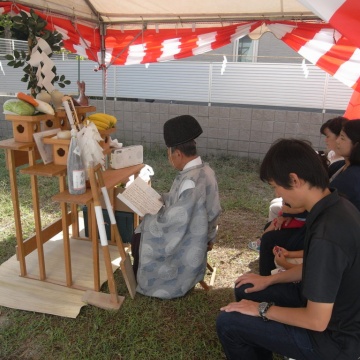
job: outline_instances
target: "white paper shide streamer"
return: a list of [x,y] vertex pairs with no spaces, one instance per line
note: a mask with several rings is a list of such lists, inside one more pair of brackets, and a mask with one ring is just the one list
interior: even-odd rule
[[98,164],[105,165],[105,158],[103,153],[103,149],[99,143],[102,139],[102,138],[95,124],[90,122],[78,132],[78,138],[79,146],[81,149],[82,154],[82,158],[86,168],[88,168],[92,163],[92,166],[96,166]]
[[37,76],[38,83],[37,85],[46,89],[50,94],[55,88],[52,83],[52,81],[56,75],[52,70],[55,64],[49,57],[52,51],[49,45],[45,40],[41,38],[37,38],[38,43],[33,49],[30,58],[28,62],[32,67],[36,67],[38,68],[36,76]]
[[309,72],[309,70],[306,63],[305,59],[303,59],[301,67],[302,67],[304,74],[305,78],[308,78]]
[[221,75],[223,75],[225,71],[227,63],[227,58],[224,54],[223,59],[221,70]]

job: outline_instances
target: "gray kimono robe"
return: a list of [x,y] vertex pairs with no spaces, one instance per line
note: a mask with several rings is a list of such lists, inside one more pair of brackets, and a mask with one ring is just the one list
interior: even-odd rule
[[[164,207],[155,215],[146,214],[136,232],[141,232],[141,237],[139,255],[139,266],[137,274],[137,291],[148,296],[169,299],[183,296],[200,281],[204,278],[207,260],[207,243],[215,241],[216,234],[217,220],[221,210],[217,183],[214,172],[208,165],[204,163],[179,172],[175,179],[169,193],[163,195]],[[179,197],[180,186],[187,178],[195,182],[195,188],[184,190]]]

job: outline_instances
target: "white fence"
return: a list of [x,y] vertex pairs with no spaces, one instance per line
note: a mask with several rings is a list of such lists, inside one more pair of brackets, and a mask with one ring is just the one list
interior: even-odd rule
[[[308,65],[309,74],[306,78],[300,64],[249,63],[227,63],[225,72],[221,74],[222,63],[197,62],[193,61],[172,61],[174,62],[158,63],[148,65],[113,66],[108,69],[106,83],[106,94],[108,98],[135,99],[143,99],[176,103],[192,102],[212,105],[221,104],[262,107],[272,107],[306,109],[320,110],[327,112],[334,110],[342,111],[346,109],[352,90],[313,65]],[[102,71],[95,72],[96,63],[89,61],[79,61],[75,59],[63,61],[56,59],[57,73],[72,81],[71,85],[62,90],[65,94],[76,95],[77,91],[76,81],[80,79],[86,81],[86,94],[90,96],[103,97],[102,78]],[[20,81],[23,74],[22,69],[15,69],[6,65],[8,61],[0,58],[0,95],[13,95],[20,90],[26,92],[27,84]]]

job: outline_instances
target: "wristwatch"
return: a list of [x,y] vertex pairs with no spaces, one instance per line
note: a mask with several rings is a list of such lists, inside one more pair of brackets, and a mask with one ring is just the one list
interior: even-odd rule
[[274,303],[272,302],[261,302],[258,307],[259,314],[261,318],[265,321],[268,321],[268,318],[266,317],[266,313],[269,309],[270,307],[274,305]]

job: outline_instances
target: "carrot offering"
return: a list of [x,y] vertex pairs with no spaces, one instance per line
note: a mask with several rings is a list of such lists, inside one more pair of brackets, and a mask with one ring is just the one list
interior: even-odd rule
[[35,107],[36,107],[40,104],[30,95],[28,95],[22,92],[18,92],[17,94],[17,98],[24,101],[29,103]]

